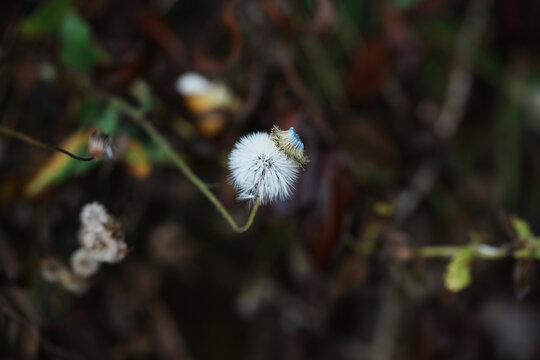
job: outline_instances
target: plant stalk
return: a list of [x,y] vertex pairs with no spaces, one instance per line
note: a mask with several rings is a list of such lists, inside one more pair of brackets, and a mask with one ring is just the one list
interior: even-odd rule
[[126,115],[133,121],[139,125],[165,153],[185,176],[201,191],[216,208],[235,231],[240,232],[244,232],[250,228],[253,222],[254,218],[259,206],[259,199],[256,200],[245,225],[239,226],[216,196],[212,193],[208,187],[191,169],[186,163],[178,152],[175,151],[171,146],[145,117],[142,113],[128,104],[121,100],[116,98],[110,99],[111,104]]
[[0,124],[0,133],[6,136],[12,137],[31,145],[37,147],[44,149],[53,151],[57,151],[69,156],[74,159],[81,161],[92,161],[94,157],[84,157],[78,156],[66,150],[56,146],[48,144],[44,142],[35,139],[29,136],[14,129],[4,126]]

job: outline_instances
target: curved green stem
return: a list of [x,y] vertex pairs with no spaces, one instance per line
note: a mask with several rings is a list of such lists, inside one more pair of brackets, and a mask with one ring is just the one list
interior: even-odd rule
[[182,158],[170,145],[143,115],[143,114],[119,99],[114,98],[109,101],[118,109],[139,125],[165,153],[185,176],[201,191],[216,208],[235,231],[240,232],[244,232],[249,229],[252,223],[259,206],[259,200],[257,199],[252,209],[248,220],[244,226],[239,226],[215,195],[210,191],[208,187],[191,169]]

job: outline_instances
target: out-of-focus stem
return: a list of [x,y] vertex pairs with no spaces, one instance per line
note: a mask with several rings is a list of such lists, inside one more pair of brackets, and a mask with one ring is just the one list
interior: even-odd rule
[[[510,252],[507,247],[495,247],[484,244],[477,245],[472,245],[474,251],[474,257],[481,259],[500,259],[512,256],[513,257],[524,257],[519,254]],[[426,246],[418,249],[418,255],[423,258],[432,258],[439,257],[448,258],[453,256],[466,247],[470,247],[471,245],[466,245],[464,246]]]

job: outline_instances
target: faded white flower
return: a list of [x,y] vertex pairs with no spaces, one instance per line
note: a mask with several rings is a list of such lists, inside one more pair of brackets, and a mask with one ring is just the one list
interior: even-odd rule
[[57,282],[64,274],[69,272],[69,269],[56,258],[46,258],[40,261],[40,269],[41,277],[45,280],[49,282]]
[[65,265],[56,258],[46,258],[42,260],[40,265],[41,269],[41,275],[47,282],[58,283],[67,290],[74,293],[80,294],[84,292],[88,289],[88,282],[79,275],[73,272]]
[[99,268],[99,264],[94,255],[92,251],[86,248],[82,247],[72,253],[70,261],[74,273],[81,276],[85,277],[89,277],[95,274]]
[[93,203],[86,204],[81,211],[80,215],[80,219],[83,227],[96,228],[101,228],[110,220],[110,216],[104,206],[97,202],[91,202]]
[[231,182],[238,192],[238,199],[254,201],[258,198],[262,205],[272,202],[278,199],[282,200],[288,198],[292,192],[293,184],[298,176],[299,167],[296,162],[288,158],[286,154],[279,150],[274,142],[268,134],[261,132],[257,132],[243,137],[237,142],[229,157],[229,167],[231,171]]
[[114,263],[122,260],[125,255],[125,250],[126,246],[124,242],[119,241],[112,237],[110,235],[107,231],[95,231],[83,228],[79,234],[79,240],[83,247],[89,250],[94,259],[100,262]]
[[67,290],[73,293],[77,294],[81,294],[87,291],[89,287],[88,281],[83,277],[70,271],[62,272],[62,276],[57,281]]

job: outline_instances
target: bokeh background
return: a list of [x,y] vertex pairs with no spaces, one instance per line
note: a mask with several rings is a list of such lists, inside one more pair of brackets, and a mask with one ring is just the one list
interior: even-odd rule
[[[0,9],[0,124],[84,156],[89,133],[97,127],[113,136],[117,158],[108,161],[83,163],[0,134],[0,358],[5,359],[498,359],[540,359],[540,301],[535,258],[517,260],[508,255],[496,260],[475,259],[465,265],[465,288],[454,292],[445,273],[451,256],[427,256],[426,246],[467,246],[471,241],[509,250],[526,246],[535,254],[537,244],[515,232],[514,214],[529,224],[533,234],[540,228],[540,2],[534,0],[239,0],[235,1],[131,0],[23,0],[2,2]],[[260,209],[250,231],[236,234],[203,195],[191,184],[144,131],[106,101],[116,96],[142,111],[241,223],[248,217],[248,205],[237,201],[228,180],[227,156],[237,139],[252,131],[269,131],[274,124],[286,129],[295,126],[312,161],[303,170],[292,198]],[[100,201],[121,224],[130,251],[122,262],[102,266],[86,291],[73,291],[43,278],[43,260],[54,258],[66,265],[77,244],[80,211],[85,203]],[[175,86],[180,75],[197,72],[225,90],[226,96],[200,104]]]

